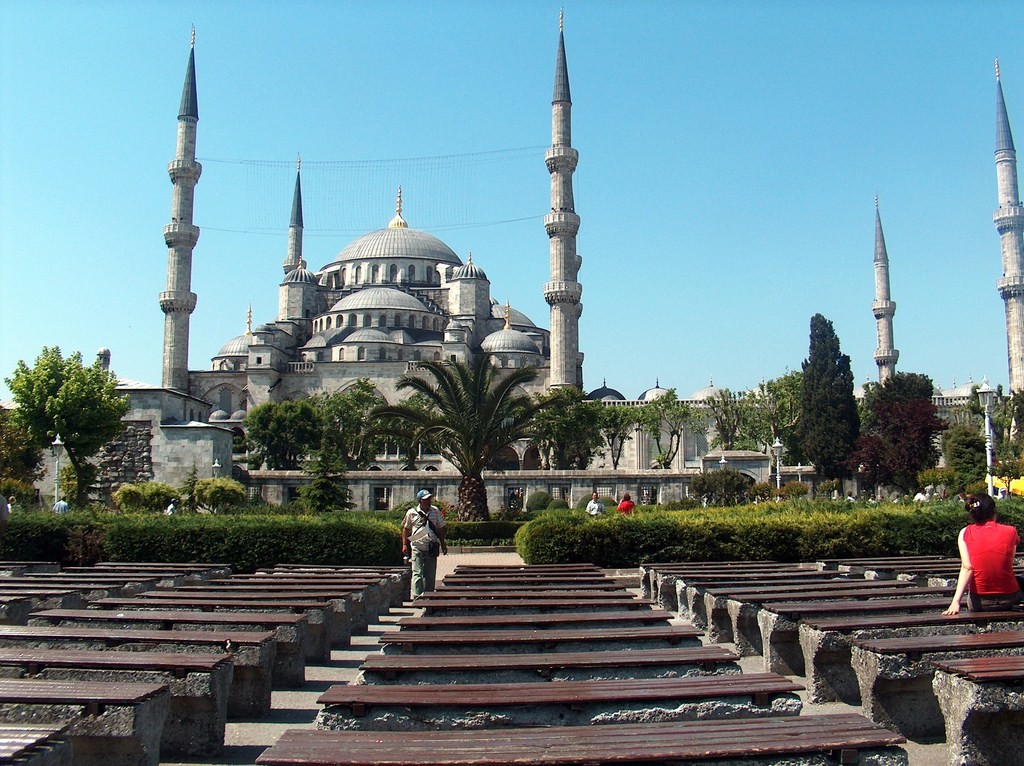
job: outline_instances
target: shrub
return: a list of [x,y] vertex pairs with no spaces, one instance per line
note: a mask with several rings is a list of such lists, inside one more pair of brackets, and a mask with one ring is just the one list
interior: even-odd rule
[[115,491],[113,497],[115,503],[123,511],[133,513],[147,512],[156,513],[162,513],[173,499],[178,496],[178,490],[163,482],[145,482],[136,484],[125,484]]
[[[672,500],[655,507],[664,510],[689,510],[701,507],[702,503],[698,498],[692,497],[686,497],[676,500]],[[641,506],[637,510],[644,510],[650,507]]]
[[551,496],[547,492],[539,491],[535,491],[528,496],[525,507],[527,511],[539,511],[550,507],[552,500]]
[[754,484],[748,489],[747,494],[748,499],[752,501],[759,501],[764,502],[775,496],[776,489],[770,482],[759,482]]
[[568,504],[565,500],[560,498],[555,498],[557,499],[552,499],[546,507],[547,510],[565,510],[569,508]]
[[6,498],[14,497],[17,504],[23,510],[27,507],[35,507],[35,493],[33,488],[30,484],[14,479],[8,478],[4,478],[0,480],[0,493]]
[[246,503],[246,494],[245,487],[240,483],[230,478],[211,478],[197,481],[194,489],[196,502],[201,506],[209,509],[214,513],[242,506]]
[[801,482],[788,482],[781,487],[780,496],[784,499],[795,499],[804,497],[808,495],[810,490],[809,486]]

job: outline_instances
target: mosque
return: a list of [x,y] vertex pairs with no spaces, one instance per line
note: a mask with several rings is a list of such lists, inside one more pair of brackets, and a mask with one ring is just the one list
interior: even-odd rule
[[[297,168],[276,318],[253,327],[251,314],[245,333],[227,341],[213,356],[208,370],[188,370],[189,322],[199,297],[191,290],[192,259],[201,231],[193,224],[194,192],[203,169],[196,159],[199,115],[194,43],[190,50],[178,116],[176,153],[167,169],[172,183],[172,216],[163,233],[168,252],[167,286],[158,299],[165,321],[161,386],[123,380],[120,389],[132,399],[124,435],[101,455],[101,493],[131,481],[159,480],[178,486],[193,469],[201,476],[232,475],[246,480],[251,496],[279,502],[294,498],[302,473],[248,470],[243,457],[232,450],[247,412],[258,405],[343,390],[362,378],[369,379],[384,400],[398,401],[397,381],[423,361],[470,360],[484,352],[501,368],[534,367],[540,372],[529,393],[583,384],[578,326],[582,309],[576,237],[580,224],[573,197],[573,176],[579,156],[571,141],[571,100],[564,36],[560,23],[552,101],[552,144],[543,157],[551,180],[550,209],[543,220],[550,242],[550,279],[541,287],[550,311],[548,331],[511,306],[495,302],[486,272],[469,255],[465,262],[439,238],[410,226],[404,215],[401,188],[388,225],[357,238],[321,269],[311,270],[303,257],[302,168]],[[644,502],[673,500],[688,494],[689,476],[727,462],[757,481],[767,481],[774,469],[767,453],[721,453],[708,450],[710,433],[686,433],[670,470],[651,471],[651,438],[637,429],[616,469],[600,458],[589,472],[541,471],[536,449],[525,444],[510,448],[489,487],[498,497],[539,488],[569,500],[596,491],[613,498],[628,490]],[[997,288],[1005,304],[1011,391],[1024,389],[1024,211],[1019,200],[1015,153],[997,65],[997,125],[996,158],[999,206],[993,218],[1002,242],[1003,274]],[[350,474],[356,507],[385,508],[423,486],[445,492],[459,481],[440,457],[426,455],[418,464],[432,476],[400,471],[403,461],[396,455],[381,455],[369,471]],[[879,335],[875,356],[880,383],[894,375],[899,353],[895,348],[887,253],[876,199],[874,315]],[[632,399],[604,384],[587,395],[610,406],[639,406],[669,392],[658,385]],[[945,410],[968,402],[972,385],[936,393],[936,403]],[[813,477],[813,467],[780,467],[786,481]],[[685,399],[698,408],[719,390],[710,385]],[[109,352],[101,348],[100,359],[109,365]]]

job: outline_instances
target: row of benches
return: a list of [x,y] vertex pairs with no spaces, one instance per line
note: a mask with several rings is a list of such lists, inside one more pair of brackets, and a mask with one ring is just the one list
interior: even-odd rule
[[256,760],[264,766],[331,764],[478,764],[703,763],[846,763],[907,764],[902,738],[857,716],[800,716],[799,685],[774,673],[740,674],[737,654],[723,647],[699,645],[699,631],[688,625],[672,624],[669,614],[609,583],[604,573],[589,564],[539,567],[459,567],[438,590],[415,601],[421,614],[400,619],[397,630],[380,636],[382,651],[364,659],[358,683],[331,687],[320,698],[319,730],[289,731]]
[[[813,566],[758,563],[659,565],[648,568],[642,576],[649,593],[657,593],[660,603],[673,603],[696,623],[706,621],[709,636],[721,641],[733,641],[743,654],[763,653],[766,670],[807,677],[808,698],[814,702],[840,701],[858,705],[874,721],[919,742],[948,741],[952,763],[1024,764],[1024,745],[1017,736],[1017,750],[1007,749],[1007,721],[1023,722],[1020,699],[1024,681],[1024,612],[1014,611],[941,615],[952,593],[948,581],[957,562],[927,557]],[[888,580],[863,580],[864,572],[887,572]],[[994,664],[999,670],[998,678],[980,672]]]
[[[74,743],[75,764],[157,764],[161,753],[210,756],[222,751],[227,717],[259,718],[270,711],[271,689],[304,684],[304,660],[329,658],[331,643],[348,645],[353,615],[362,626],[408,594],[407,570],[283,569],[250,576],[232,576],[224,567],[192,568],[161,565],[106,565],[87,572],[53,573],[40,577],[44,590],[58,586],[96,597],[89,609],[38,609],[27,616],[28,625],[0,625],[0,720],[72,719],[66,733]],[[316,596],[296,596],[309,582],[316,585]],[[118,697],[117,705],[103,694]],[[7,585],[0,577],[0,593]]]

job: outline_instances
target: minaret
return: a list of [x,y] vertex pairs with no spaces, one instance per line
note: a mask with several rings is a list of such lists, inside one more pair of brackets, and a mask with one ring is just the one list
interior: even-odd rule
[[195,309],[197,297],[191,290],[191,270],[193,250],[199,238],[199,228],[193,225],[194,190],[203,169],[195,158],[198,111],[194,56],[195,31],[193,27],[190,51],[179,111],[176,155],[167,170],[173,185],[171,223],[164,227],[164,238],[168,248],[167,290],[159,295],[160,308],[165,314],[165,324],[162,386],[188,392],[188,356],[190,315]]
[[283,264],[285,275],[296,269],[304,267],[302,259],[303,235],[303,223],[301,185],[301,158],[297,158],[296,165],[297,169],[289,229],[287,254]]
[[994,214],[994,222],[1001,239],[1003,276],[996,284],[1005,306],[1010,392],[1024,391],[1024,209],[1021,205],[1018,189],[1016,155],[1002,91],[998,60],[996,60],[997,101],[995,158],[997,171],[998,207]]
[[883,384],[895,374],[895,368],[900,352],[893,347],[893,318],[897,306],[890,298],[889,262],[880,218],[877,194],[875,200],[875,248],[874,259],[875,281],[875,299],[872,306],[877,325],[878,346],[874,355],[875,362],[878,366],[878,383]]
[[551,212],[545,216],[545,227],[550,240],[550,281],[544,286],[544,298],[550,306],[550,332],[551,350],[549,387],[582,386],[582,358],[579,352],[579,318],[582,312],[581,298],[582,285],[576,280],[582,259],[576,254],[576,238],[580,220],[574,209],[572,177],[578,162],[578,153],[571,145],[571,101],[563,32],[563,15],[559,15],[559,36],[552,107],[552,146],[544,156],[551,179]]

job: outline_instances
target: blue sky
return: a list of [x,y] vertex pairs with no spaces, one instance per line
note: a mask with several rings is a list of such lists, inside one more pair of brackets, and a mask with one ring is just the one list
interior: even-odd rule
[[[832,320],[859,382],[876,378],[873,298],[874,196],[878,194],[890,260],[899,370],[928,373],[943,388],[987,375],[994,385],[1007,381],[999,238],[991,222],[997,198],[994,167],[995,57],[999,57],[1011,123],[1024,143],[1024,4],[1017,2],[591,2],[565,2],[565,33],[573,101],[573,143],[581,155],[575,183],[585,307],[580,326],[586,389],[607,382],[632,398],[658,381],[685,396],[708,383],[740,390],[799,367],[808,350],[809,318],[818,311]],[[541,223],[550,201],[543,151],[550,142],[550,107],[560,4],[547,2],[0,2],[0,378],[50,344],[91,357],[105,345],[120,376],[159,383],[164,319],[156,301],[167,280],[162,228],[170,219],[171,188],[165,166],[173,158],[178,102],[194,23],[200,116],[197,154],[204,166],[194,217],[203,232],[194,256],[190,367],[204,369],[223,342],[243,332],[250,303],[256,324],[275,317],[297,154],[302,156],[307,262],[320,269],[357,235],[387,224],[401,183],[409,225],[437,234],[464,259],[470,251],[492,280],[492,292],[547,327],[548,240]]]

